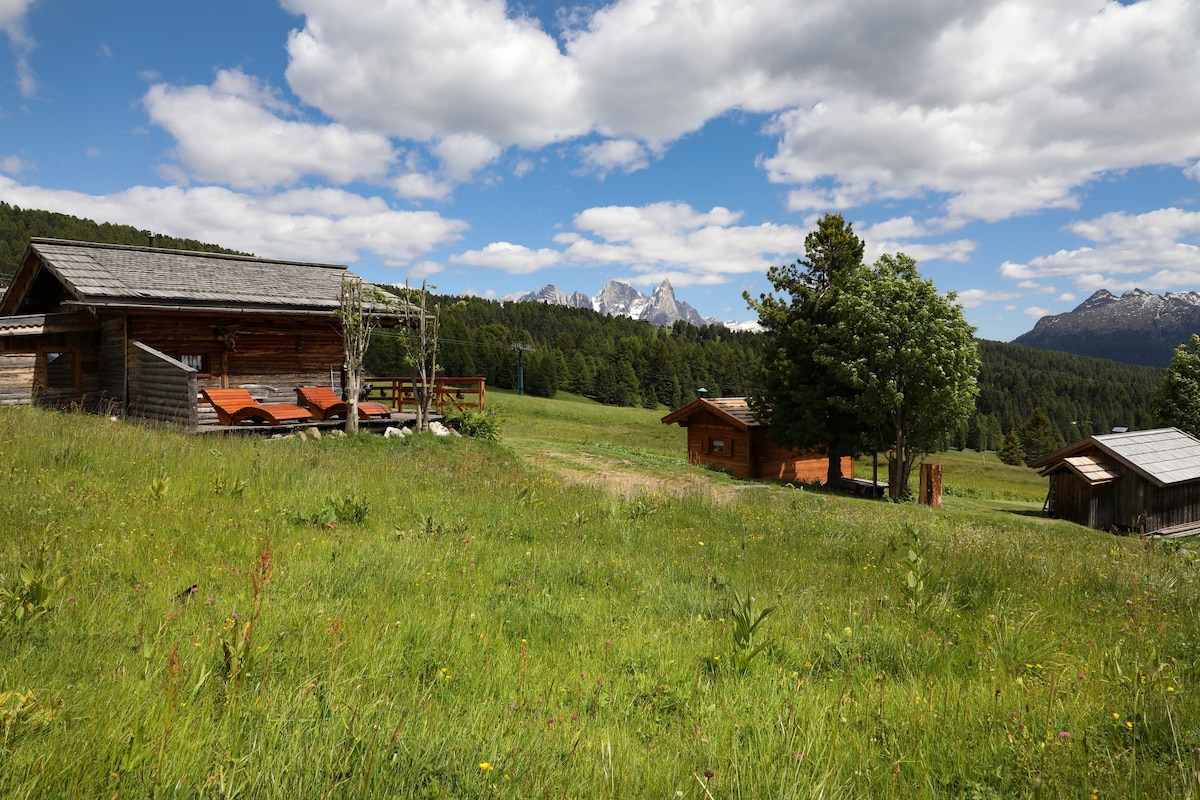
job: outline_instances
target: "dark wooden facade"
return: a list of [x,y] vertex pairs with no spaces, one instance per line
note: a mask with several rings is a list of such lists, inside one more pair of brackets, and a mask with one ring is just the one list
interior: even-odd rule
[[[198,403],[197,392],[203,388],[247,387],[259,401],[293,403],[296,385],[325,385],[339,390],[344,345],[335,314],[344,267],[131,248],[34,240],[10,289],[0,304],[0,403],[74,404],[103,407],[135,417],[189,429],[210,421],[211,411]],[[118,275],[129,255],[137,257],[135,278],[156,286],[154,270],[160,261],[163,271],[194,270],[194,283],[204,289],[178,289],[179,296],[147,301],[143,296],[125,297],[79,288],[72,272],[73,260],[93,256]],[[247,300],[247,293],[266,295],[256,303]]]
[[[828,458],[818,450],[805,452],[780,446],[769,438],[766,426],[759,422],[749,409],[744,398],[702,398],[662,418],[664,424],[679,424],[687,430],[687,450],[689,462],[727,470],[735,477],[743,479],[773,479],[804,482],[823,482],[827,476]],[[841,463],[843,475],[848,478],[854,477],[854,460],[846,456]]]
[[1091,437],[1047,456],[1031,465],[1050,480],[1046,509],[1052,516],[1100,530],[1148,533],[1200,523],[1200,442],[1176,429],[1155,430]]

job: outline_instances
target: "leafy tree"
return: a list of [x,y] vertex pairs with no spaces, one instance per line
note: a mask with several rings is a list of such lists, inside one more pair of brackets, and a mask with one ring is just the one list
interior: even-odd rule
[[931,281],[921,279],[914,260],[901,253],[881,256],[872,268],[860,267],[847,275],[831,312],[838,323],[817,350],[815,361],[836,376],[839,384],[852,387],[853,394],[837,398],[863,429],[875,429],[878,443],[888,448],[890,497],[903,498],[913,466],[922,455],[941,449],[948,437],[973,410],[980,361],[972,330],[951,294],[939,295]]
[[1005,438],[1003,443],[998,453],[998,456],[1002,463],[1015,466],[1025,466],[1026,462],[1026,454],[1020,438],[1015,429],[1013,428]]
[[1152,400],[1152,408],[1160,424],[1176,427],[1194,436],[1200,437],[1200,335],[1193,334],[1189,343],[1181,344],[1176,348],[1165,375]]
[[780,445],[801,448],[825,447],[828,458],[827,483],[833,484],[841,478],[841,458],[863,450],[862,429],[855,414],[847,408],[853,392],[841,379],[832,363],[817,358],[817,352],[827,345],[840,320],[835,308],[847,278],[862,267],[864,244],[840,214],[827,214],[819,220],[817,229],[805,236],[806,257],[788,266],[771,266],[766,276],[778,294],[763,294],[755,301],[747,292],[743,296],[750,308],[758,313],[760,324],[768,331],[762,353],[758,392],[750,395],[750,403],[761,418],[768,421],[771,438]]

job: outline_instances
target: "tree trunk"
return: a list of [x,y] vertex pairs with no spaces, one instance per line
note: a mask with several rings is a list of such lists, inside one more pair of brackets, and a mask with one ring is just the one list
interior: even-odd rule
[[889,497],[895,501],[899,501],[902,497],[907,484],[908,476],[907,454],[905,453],[903,429],[900,425],[895,425],[895,455],[889,466]]
[[826,486],[830,488],[837,488],[843,476],[841,466],[842,454],[831,451],[828,454],[827,471]]
[[359,370],[353,369],[346,369],[346,402],[347,406],[345,432],[352,435],[359,432],[358,399],[362,384],[362,377]]

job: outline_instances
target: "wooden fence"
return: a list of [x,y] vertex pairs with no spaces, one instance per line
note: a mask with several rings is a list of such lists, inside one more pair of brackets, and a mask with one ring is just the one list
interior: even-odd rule
[[134,341],[130,343],[127,363],[128,381],[127,409],[130,416],[177,427],[187,430],[194,430],[198,424],[197,395],[197,375],[194,369],[140,342]]
[[[485,407],[485,378],[457,378],[441,377],[434,380],[434,395],[431,408],[434,412],[472,409],[483,411]],[[384,403],[400,411],[415,411],[417,407],[414,385],[415,381],[411,378],[371,377],[365,381],[369,386],[368,400]]]

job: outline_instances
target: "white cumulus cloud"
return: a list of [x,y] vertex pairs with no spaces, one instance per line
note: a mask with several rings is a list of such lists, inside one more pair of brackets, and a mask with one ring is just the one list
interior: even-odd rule
[[290,110],[275,91],[238,70],[221,70],[212,86],[171,87],[165,84],[153,85],[142,100],[152,120],[175,137],[177,155],[196,179],[243,189],[258,189],[294,185],[307,175],[317,175],[337,185],[364,179],[377,180],[384,178],[397,155],[387,138],[376,133],[352,130],[341,124],[317,124],[284,118]]
[[33,208],[53,208],[61,212],[102,222],[128,224],[129,220],[162,233],[216,243],[264,257],[353,264],[367,253],[394,267],[404,267],[436,247],[456,241],[467,227],[462,221],[446,218],[435,212],[392,210],[382,199],[365,197],[334,189],[284,191],[267,198],[216,187],[136,187],[104,197],[24,185],[0,175],[0,194],[10,203]]

